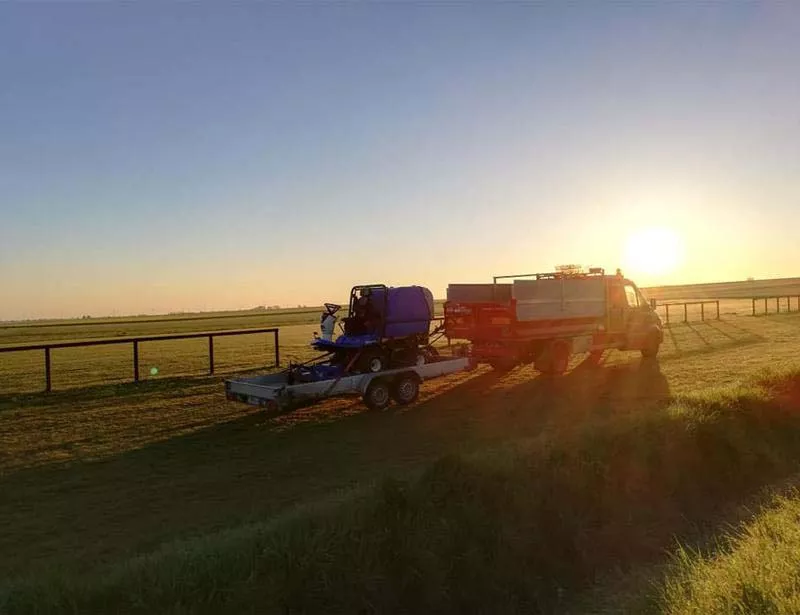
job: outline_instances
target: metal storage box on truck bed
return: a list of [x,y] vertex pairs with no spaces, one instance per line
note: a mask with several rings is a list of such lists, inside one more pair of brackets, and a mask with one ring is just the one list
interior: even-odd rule
[[606,303],[605,280],[601,277],[586,277],[584,278],[571,278],[528,280],[516,280],[513,284],[512,296],[516,302],[516,319],[522,322],[543,319],[568,318],[603,318],[606,312]]
[[501,303],[505,304],[510,303],[512,296],[512,284],[500,284],[483,283],[479,284],[450,284],[447,288],[447,301],[452,302],[477,303]]

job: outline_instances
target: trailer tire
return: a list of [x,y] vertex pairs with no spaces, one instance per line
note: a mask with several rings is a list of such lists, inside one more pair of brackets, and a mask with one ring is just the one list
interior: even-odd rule
[[409,405],[418,399],[420,387],[420,378],[417,374],[413,373],[402,374],[396,378],[392,386],[391,396],[394,401],[400,405]]
[[363,395],[363,400],[366,406],[372,410],[382,410],[389,406],[391,398],[391,391],[388,382],[383,378],[376,378],[371,381]]

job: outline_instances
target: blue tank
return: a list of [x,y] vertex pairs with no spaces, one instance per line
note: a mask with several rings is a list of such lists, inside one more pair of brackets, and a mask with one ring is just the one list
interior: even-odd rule
[[[386,289],[376,289],[372,291],[373,300],[377,310],[383,321],[383,338],[399,338],[428,333],[434,313],[434,303],[432,294],[429,289],[421,286],[407,286],[405,287],[390,287]],[[384,299],[385,292],[388,296]]]

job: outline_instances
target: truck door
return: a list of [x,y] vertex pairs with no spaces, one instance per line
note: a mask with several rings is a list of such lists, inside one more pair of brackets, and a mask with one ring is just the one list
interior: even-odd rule
[[608,303],[609,331],[612,333],[624,333],[626,330],[626,313],[628,310],[628,305],[627,300],[621,279],[614,278],[609,280],[608,293]]
[[643,347],[651,326],[651,307],[646,303],[636,287],[630,282],[626,280],[624,283],[624,291],[627,307],[625,311],[625,326],[627,341],[626,346],[631,349],[639,349]]

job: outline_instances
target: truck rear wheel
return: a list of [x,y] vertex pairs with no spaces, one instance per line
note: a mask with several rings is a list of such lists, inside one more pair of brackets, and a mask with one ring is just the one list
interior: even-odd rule
[[366,406],[372,410],[384,410],[390,403],[391,396],[389,384],[382,378],[376,378],[371,381],[363,395],[363,400]]
[[401,374],[394,382],[392,388],[391,395],[395,402],[401,405],[407,405],[413,403],[418,398],[420,385],[419,377],[414,373],[409,374]]
[[514,360],[508,359],[495,359],[489,361],[489,365],[491,366],[494,371],[501,373],[505,373],[509,372],[515,368],[517,364]]
[[564,342],[554,342],[547,351],[547,355],[538,359],[534,367],[547,376],[561,376],[567,371],[569,363],[570,354],[570,347],[568,343]]
[[595,366],[600,364],[602,360],[605,350],[593,350],[588,353],[588,363]]

